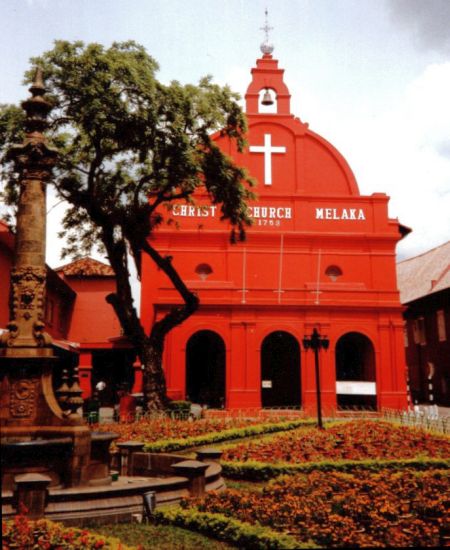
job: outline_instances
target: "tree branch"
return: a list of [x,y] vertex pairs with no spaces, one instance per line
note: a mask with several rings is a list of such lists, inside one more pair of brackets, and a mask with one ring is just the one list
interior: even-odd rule
[[163,257],[151,246],[147,240],[141,244],[141,249],[148,254],[151,258],[164,272],[169,278],[184,301],[184,305],[176,306],[171,309],[162,319],[154,323],[150,336],[151,340],[158,340],[163,341],[163,337],[174,327],[180,324],[194,313],[199,308],[199,299],[197,295],[188,289],[178,273],[173,266],[171,256]]

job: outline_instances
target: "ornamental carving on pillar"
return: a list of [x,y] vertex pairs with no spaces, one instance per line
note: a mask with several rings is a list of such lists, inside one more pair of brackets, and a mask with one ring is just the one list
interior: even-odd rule
[[[20,314],[23,310],[35,310],[37,319],[43,319],[44,287],[46,272],[45,268],[28,266],[19,268],[13,268],[11,272],[13,311]],[[29,318],[26,312],[22,314],[25,319]]]
[[11,385],[10,394],[10,413],[12,417],[19,418],[26,418],[31,417],[35,414],[39,380],[35,379],[21,379],[16,381]]
[[14,345],[15,341],[20,334],[23,323],[27,323],[30,319],[34,320],[31,330],[38,346],[43,346],[50,343],[48,336],[44,331],[44,298],[45,290],[46,268],[31,266],[26,266],[11,269],[11,282],[12,300],[11,307],[13,314],[13,319],[7,324],[8,333],[4,334],[2,340],[3,345],[10,347]]
[[10,155],[15,156],[16,168],[20,171],[23,179],[21,183],[24,188],[27,184],[27,180],[40,180],[45,183],[50,177],[55,161],[55,157],[48,154],[53,150],[43,142],[39,142],[34,143],[29,143],[24,146],[13,146]]

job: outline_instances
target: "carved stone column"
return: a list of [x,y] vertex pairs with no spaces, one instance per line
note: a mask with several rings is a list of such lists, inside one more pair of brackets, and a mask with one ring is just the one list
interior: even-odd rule
[[2,438],[9,437],[11,429],[17,439],[22,433],[30,438],[34,432],[29,427],[68,425],[81,424],[81,418],[66,418],[53,393],[51,371],[56,358],[53,354],[51,338],[44,330],[46,266],[45,262],[46,224],[46,205],[45,188],[57,158],[57,151],[48,145],[44,132],[48,125],[47,116],[52,106],[44,97],[45,92],[41,70],[37,69],[34,83],[30,86],[31,98],[23,102],[22,106],[26,112],[25,125],[25,138],[22,144],[14,145],[8,153],[19,175],[19,197],[13,266],[11,272],[10,305],[10,318],[6,332],[0,337],[1,412],[0,418],[2,427],[10,429],[2,430]]
[[[0,365],[1,405],[0,409],[2,484],[19,472],[26,474],[47,470],[50,477],[68,487],[87,485],[91,481],[90,462],[92,439],[90,430],[77,411],[82,402],[77,369],[72,376],[70,384],[60,391],[66,405],[63,411],[57,402],[52,386],[52,369],[57,360],[53,353],[51,337],[44,331],[46,267],[45,263],[46,219],[45,187],[57,158],[57,152],[49,146],[43,132],[48,127],[47,116],[52,107],[44,97],[45,91],[41,72],[39,69],[30,90],[32,97],[21,104],[26,112],[25,126],[26,134],[23,143],[12,147],[9,153],[19,175],[19,198],[15,250],[11,278],[10,322],[0,340]],[[63,444],[64,451],[59,455],[53,454],[50,462],[37,448],[50,447],[56,440]],[[95,457],[95,465],[98,470],[98,463],[108,469],[109,456],[104,452]]]
[[11,299],[10,320],[7,333],[2,336],[3,355],[26,356],[47,356],[52,355],[50,336],[44,332],[44,302],[46,271],[45,259],[46,227],[46,209],[45,186],[50,177],[52,168],[56,161],[57,152],[49,146],[43,132],[47,126],[47,115],[52,106],[43,98],[45,90],[41,72],[38,68],[35,80],[30,89],[32,97],[21,104],[27,114],[25,121],[26,136],[22,144],[13,146],[9,152],[9,156],[15,163],[16,169],[20,175],[20,187],[15,244],[14,262],[11,274]]

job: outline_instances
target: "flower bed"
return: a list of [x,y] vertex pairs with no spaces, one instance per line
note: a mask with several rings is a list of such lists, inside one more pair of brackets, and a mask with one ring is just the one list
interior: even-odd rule
[[13,520],[2,521],[2,550],[17,549],[31,549],[50,550],[65,549],[76,550],[80,549],[91,550],[97,549],[110,550],[131,550],[136,547],[127,546],[121,543],[118,539],[94,534],[86,530],[65,527],[62,525],[45,519],[34,521],[29,520],[25,515],[16,515]]
[[270,463],[288,462],[295,463],[344,460],[387,459],[406,459],[420,456],[435,458],[450,457],[450,441],[448,437],[431,434],[422,430],[397,426],[385,422],[367,421],[354,421],[334,424],[325,430],[311,428],[293,431],[287,434],[278,435],[270,440],[244,443],[224,449],[223,461],[254,461]]
[[449,479],[448,471],[438,470],[419,472],[405,470],[400,472],[384,471],[380,473],[360,472],[356,475],[333,472],[313,472],[306,475],[279,478],[261,491],[243,491],[229,490],[215,494],[209,494],[205,498],[185,501],[182,507],[210,514],[220,513],[254,525],[259,524],[295,537],[301,545],[311,541],[320,547],[415,547],[438,546],[445,543],[445,514],[448,509]]

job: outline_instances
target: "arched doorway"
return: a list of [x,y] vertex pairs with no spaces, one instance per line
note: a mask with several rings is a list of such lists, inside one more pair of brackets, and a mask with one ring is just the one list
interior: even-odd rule
[[261,349],[261,376],[262,382],[261,395],[262,407],[300,407],[301,403],[300,372],[300,347],[298,342],[295,337],[288,333],[283,331],[277,331],[268,335],[263,341]]
[[222,338],[215,332],[208,330],[203,330],[195,333],[189,338],[186,349],[186,396],[192,402],[203,404],[211,408],[219,408],[224,406],[225,402],[225,345]]
[[362,334],[357,332],[349,332],[337,340],[335,355],[336,361],[336,387],[338,408],[345,409],[350,408],[376,410],[377,405],[376,398],[375,354],[373,345],[369,338]]

